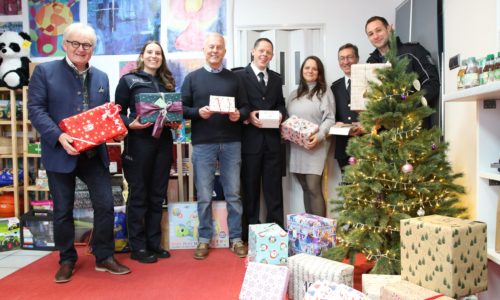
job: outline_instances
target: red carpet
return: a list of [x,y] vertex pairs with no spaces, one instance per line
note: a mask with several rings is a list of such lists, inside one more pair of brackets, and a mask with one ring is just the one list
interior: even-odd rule
[[244,259],[238,258],[228,249],[211,249],[209,257],[201,262],[192,258],[193,250],[175,250],[171,251],[172,256],[153,264],[142,264],[130,259],[128,254],[117,254],[117,258],[132,269],[132,273],[125,275],[112,275],[108,273],[95,271],[94,257],[83,254],[84,247],[79,247],[79,258],[73,278],[69,283],[61,284],[54,284],[53,279],[58,267],[58,253],[55,252],[35,262],[0,280],[0,294],[2,299],[55,299],[59,300],[66,299],[181,299],[238,299],[245,272]]

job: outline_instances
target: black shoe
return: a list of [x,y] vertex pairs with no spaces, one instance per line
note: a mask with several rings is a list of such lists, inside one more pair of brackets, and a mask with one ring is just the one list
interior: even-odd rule
[[136,251],[132,251],[131,255],[131,259],[136,260],[142,263],[153,263],[157,261],[157,258],[155,254],[144,249],[143,249]]
[[57,283],[62,283],[69,282],[74,272],[74,268],[75,264],[73,263],[62,263],[55,276],[54,281]]
[[150,251],[158,258],[169,258],[171,256],[170,253],[166,250],[161,248],[157,248],[155,249],[151,249]]

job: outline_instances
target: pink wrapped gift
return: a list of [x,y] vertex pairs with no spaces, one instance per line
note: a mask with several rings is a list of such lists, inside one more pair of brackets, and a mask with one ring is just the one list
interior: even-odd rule
[[308,287],[307,292],[304,297],[304,300],[325,300],[329,299],[344,300],[371,300],[366,295],[346,285],[337,283],[331,282],[327,280],[317,280]]
[[216,112],[225,113],[234,112],[236,111],[235,104],[235,98],[233,97],[217,96],[211,95],[209,101],[209,108],[211,112]]
[[239,297],[240,300],[282,300],[285,298],[288,285],[289,274],[287,266],[282,266],[249,262],[245,275]]
[[312,135],[319,131],[319,126],[311,122],[300,118],[296,116],[292,115],[285,121],[281,125],[281,135],[284,139],[292,142],[299,145],[304,146],[308,141]]

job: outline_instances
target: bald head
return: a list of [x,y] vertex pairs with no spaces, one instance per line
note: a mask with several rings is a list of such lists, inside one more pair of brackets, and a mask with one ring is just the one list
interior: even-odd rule
[[206,62],[211,68],[216,69],[221,68],[222,64],[226,51],[225,45],[225,41],[222,35],[218,33],[213,32],[208,34],[205,39],[203,51],[205,56]]

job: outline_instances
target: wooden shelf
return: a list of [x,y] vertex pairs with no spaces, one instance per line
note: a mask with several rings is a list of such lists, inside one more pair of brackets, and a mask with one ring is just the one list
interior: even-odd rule
[[24,156],[30,158],[41,158],[41,154],[35,154],[29,153],[25,153]]
[[24,188],[28,191],[36,191],[45,192],[49,192],[49,189],[47,188],[42,188],[38,187],[35,185],[29,185]]
[[495,83],[490,83],[483,85],[471,88],[461,90],[447,95],[444,95],[443,99],[445,102],[460,101],[478,101],[492,99],[500,99],[500,82],[493,82]]

